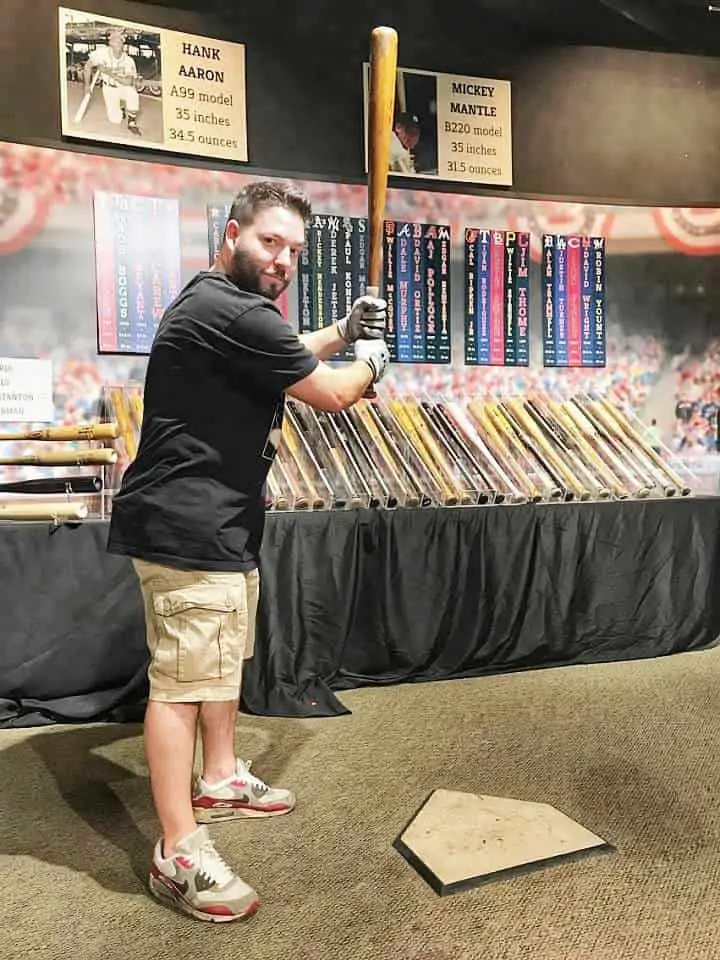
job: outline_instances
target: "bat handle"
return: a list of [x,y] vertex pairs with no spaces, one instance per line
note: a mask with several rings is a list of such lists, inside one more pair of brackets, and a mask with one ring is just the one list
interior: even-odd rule
[[[380,289],[378,285],[368,285],[366,288],[366,295],[377,298],[379,297]],[[366,399],[375,399],[377,395],[374,384],[370,384],[363,396]]]

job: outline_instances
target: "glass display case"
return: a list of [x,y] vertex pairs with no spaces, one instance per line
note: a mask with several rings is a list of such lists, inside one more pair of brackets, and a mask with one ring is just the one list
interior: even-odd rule
[[[692,495],[695,481],[685,465],[666,450],[657,451],[645,440],[643,426],[634,415],[609,398],[584,393],[562,401],[537,393],[526,396],[454,399],[411,395],[365,399],[339,414],[320,411],[288,398],[280,446],[268,476],[266,497],[269,510],[301,510],[396,509],[435,506],[451,507],[574,502]],[[113,491],[136,453],[143,408],[141,384],[133,383],[106,387],[102,404],[108,421],[116,425],[117,436],[110,441],[116,459],[107,468],[107,483]]]

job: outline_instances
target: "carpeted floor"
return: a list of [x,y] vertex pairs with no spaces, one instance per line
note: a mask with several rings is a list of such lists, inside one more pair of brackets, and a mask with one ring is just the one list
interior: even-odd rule
[[[297,789],[300,801],[295,814],[275,820],[213,826],[218,849],[263,896],[260,912],[246,923],[211,926],[182,917],[156,904],[145,892],[145,878],[155,831],[139,727],[105,726],[0,731],[0,867],[5,885],[0,904],[0,958],[57,960],[439,960],[719,960],[720,945],[720,649],[655,661],[553,670],[472,680],[357,691],[342,696],[354,715],[312,722],[238,717],[238,748],[262,776]],[[555,866],[445,897],[438,897],[391,846],[397,834],[432,790],[441,787],[551,803],[613,844],[613,852]]]

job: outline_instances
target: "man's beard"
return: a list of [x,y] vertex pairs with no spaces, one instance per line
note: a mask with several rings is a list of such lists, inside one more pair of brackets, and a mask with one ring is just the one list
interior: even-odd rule
[[257,294],[272,300],[277,299],[289,284],[290,280],[282,273],[274,274],[274,285],[270,285],[270,278],[261,271],[244,250],[236,246],[229,266],[227,270],[227,276],[238,288],[244,291]]

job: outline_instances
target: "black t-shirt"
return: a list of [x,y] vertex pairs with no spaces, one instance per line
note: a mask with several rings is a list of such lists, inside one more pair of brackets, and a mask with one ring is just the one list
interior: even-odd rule
[[301,342],[271,301],[239,290],[224,274],[207,271],[197,275],[170,306],[161,321],[149,358],[145,381],[143,422],[137,455],[126,471],[112,506],[108,551],[180,568],[225,571],[249,571],[257,566],[265,519],[264,485],[279,443],[284,409],[284,390],[312,373],[319,361]]

